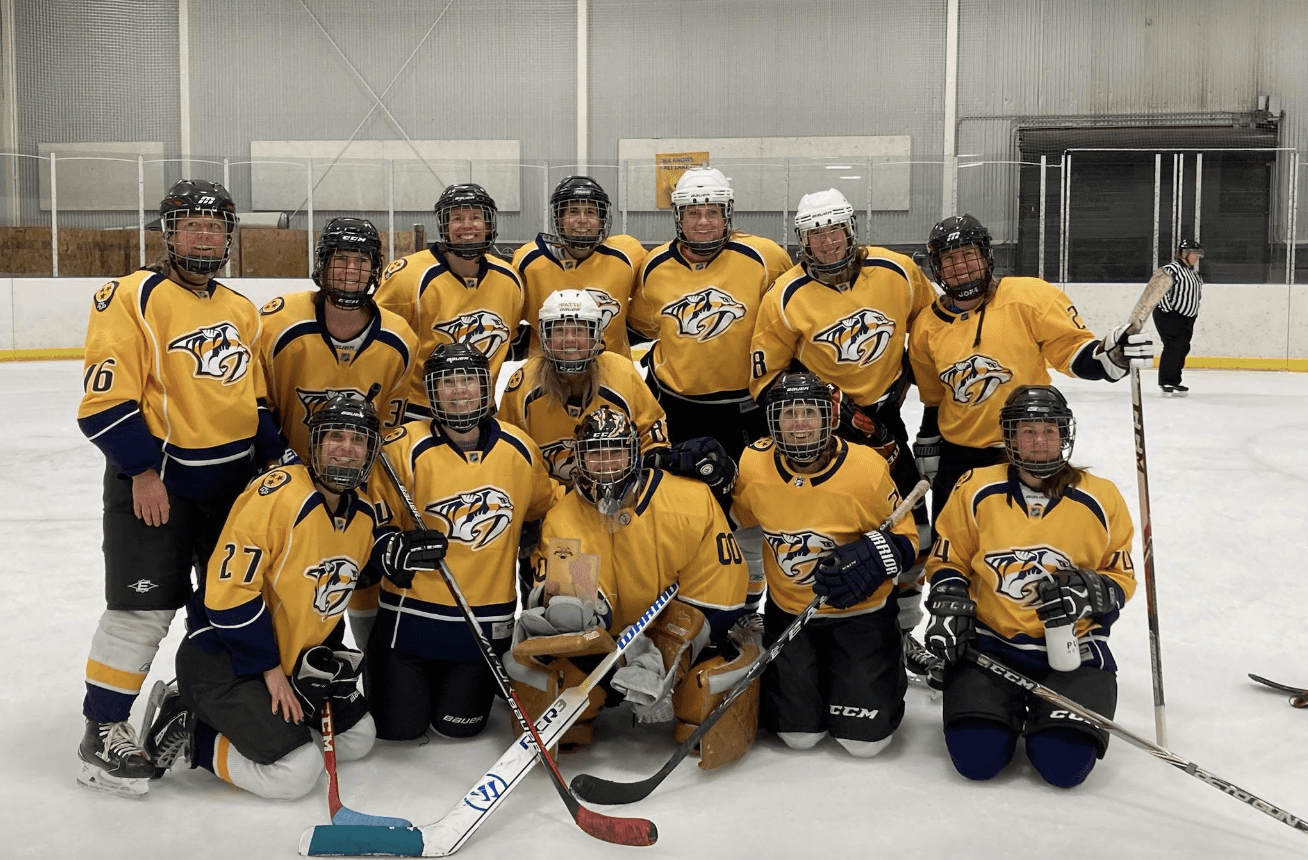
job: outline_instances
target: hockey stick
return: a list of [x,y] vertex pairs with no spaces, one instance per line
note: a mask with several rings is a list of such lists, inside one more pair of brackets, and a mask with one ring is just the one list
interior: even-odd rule
[[321,722],[324,764],[328,777],[328,802],[332,825],[342,825],[396,827],[412,827],[411,822],[404,818],[371,815],[359,812],[344,806],[340,798],[335,749],[335,737],[334,722],[331,699],[329,698],[323,702]]
[[[648,819],[615,817],[595,812],[581,805],[564,780],[554,758],[549,752],[513,689],[505,669],[447,564],[441,559],[437,570],[457,603],[466,623],[474,635],[503,695],[526,733],[531,735],[552,782],[577,825],[585,832],[598,839],[619,845],[648,846],[657,842],[657,827]],[[424,518],[383,450],[377,455],[387,475],[401,496],[416,526],[426,529]]]
[[[780,634],[774,643],[759,656],[740,679],[731,687],[723,700],[676,750],[658,772],[644,779],[633,782],[616,782],[585,773],[576,775],[571,784],[573,791],[584,800],[611,805],[631,803],[647,797],[695,748],[702,738],[723,715],[730,706],[766,669],[775,659],[787,643],[794,638],[826,601],[826,597],[819,595],[812,600]],[[930,483],[922,479],[879,527],[885,529],[901,519],[930,488]]]
[[1257,682],[1276,690],[1293,694],[1289,701],[1291,705],[1297,708],[1308,708],[1308,689],[1293,686],[1273,681],[1249,672],[1248,677]]
[[1079,717],[1087,723],[1113,735],[1219,790],[1296,829],[1308,833],[1308,820],[1285,811],[1188,761],[1162,746],[1133,733],[1111,720],[1083,706],[1071,699],[1017,672],[977,650],[974,646],[967,646],[965,657],[991,673]]
[[[500,757],[451,810],[436,822],[415,827],[391,828],[319,825],[305,830],[298,845],[301,854],[313,856],[411,856],[444,857],[455,853],[499,806],[538,761],[538,748],[532,736],[523,733]],[[566,689],[536,721],[535,726],[546,746],[552,746],[580,717],[589,705],[590,693],[616,665],[632,642],[677,594],[678,586],[674,583],[665,590],[629,629],[618,638],[615,651],[607,654],[581,684]]]

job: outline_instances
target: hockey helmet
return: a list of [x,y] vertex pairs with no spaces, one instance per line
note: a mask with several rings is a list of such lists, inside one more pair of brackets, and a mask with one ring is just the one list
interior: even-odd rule
[[[315,248],[315,265],[312,280],[323,292],[329,301],[338,308],[350,310],[362,307],[379,283],[383,262],[380,237],[374,225],[369,220],[349,217],[336,217],[327,223],[320,235]],[[365,285],[358,289],[345,289],[340,283],[333,283],[328,274],[331,260],[335,252],[359,252],[369,259],[371,267]]]
[[[1075,418],[1065,398],[1057,388],[1047,385],[1021,385],[1011,392],[1000,412],[1000,421],[1006,454],[1012,464],[1039,478],[1045,478],[1058,472],[1069,462],[1075,439]],[[1056,455],[1038,458],[1022,454],[1019,436],[1023,426],[1036,422],[1056,424],[1059,440],[1059,448]]]
[[424,381],[433,417],[436,422],[456,432],[466,432],[473,429],[492,414],[492,390],[488,358],[475,347],[466,343],[449,343],[438,346],[424,364]]
[[804,465],[814,462],[826,452],[831,442],[837,417],[833,388],[811,372],[793,372],[780,375],[768,390],[766,419],[769,432],[778,450],[796,465]]
[[[857,255],[858,249],[855,238],[857,230],[856,219],[853,208],[841,192],[834,188],[804,195],[798,205],[795,218],[795,229],[801,256],[811,271],[831,275],[845,272]],[[823,263],[816,258],[810,247],[809,234],[817,230],[824,230],[837,226],[842,227],[845,235],[845,247],[843,256],[837,260]]]
[[[437,218],[437,243],[442,249],[464,259],[477,260],[488,251],[497,235],[497,208],[494,201],[481,185],[473,183],[451,185],[443,191],[434,207]],[[451,236],[450,221],[454,212],[465,209],[470,210],[480,215],[485,227],[482,239],[469,242],[455,242]]]
[[309,416],[310,452],[308,468],[316,481],[334,492],[343,492],[356,488],[367,480],[381,443],[380,422],[372,403],[349,393],[339,393],[331,397]]
[[[722,171],[712,167],[694,167],[686,170],[679,179],[671,195],[677,238],[698,256],[711,257],[724,247],[732,230],[732,217],[734,209],[734,192]],[[683,227],[683,213],[688,207],[715,203],[720,207],[724,223],[721,236],[711,239],[695,241],[689,238]]]
[[[609,196],[595,180],[587,176],[568,176],[557,185],[550,197],[551,227],[556,232],[546,238],[580,253],[588,252],[607,238],[611,228],[612,210]],[[576,204],[587,204],[594,207],[600,222],[596,233],[571,233],[564,225],[564,218]]]
[[629,492],[639,480],[641,460],[640,444],[636,427],[627,415],[606,405],[586,415],[575,430],[574,443],[576,462],[573,478],[574,485],[584,498],[596,505],[602,515],[611,515],[617,512],[628,499]]
[[[196,275],[211,275],[224,265],[230,253],[235,231],[239,223],[233,198],[221,184],[200,180],[181,180],[170,188],[159,207],[160,223],[169,262],[176,268]],[[225,235],[221,256],[199,256],[194,253],[194,248],[184,251],[177,248],[174,239],[179,223],[187,218],[213,218],[223,222]]]
[[[990,233],[976,218],[968,214],[947,218],[937,223],[931,230],[927,245],[928,258],[934,279],[949,296],[957,300],[969,300],[983,295],[990,285],[994,269]],[[968,246],[976,247],[985,265],[969,271],[965,279],[954,277],[954,281],[947,280],[942,270],[941,253]]]
[[[540,308],[538,328],[542,352],[560,373],[574,374],[583,372],[605,348],[602,337],[604,316],[597,302],[587,290],[557,290],[548,296]],[[584,342],[562,348],[555,343],[556,335],[571,326],[574,334],[579,329],[584,330]]]

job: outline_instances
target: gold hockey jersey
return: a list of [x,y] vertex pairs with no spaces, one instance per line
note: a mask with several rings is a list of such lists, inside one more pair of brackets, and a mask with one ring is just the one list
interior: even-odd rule
[[531,328],[528,356],[535,355],[540,349],[538,333],[539,309],[550,293],[567,289],[585,290],[595,299],[603,315],[605,349],[627,358],[631,355],[627,329],[628,306],[637,274],[646,257],[646,250],[634,237],[621,234],[607,237],[585,259],[578,261],[564,253],[560,254],[538,236],[536,240],[520,247],[514,254],[513,263],[522,277],[525,297],[523,319]]
[[916,320],[909,346],[910,361],[924,406],[939,406],[938,421],[942,438],[957,445],[980,448],[1002,445],[998,414],[1009,393],[1018,385],[1050,383],[1049,365],[1070,376],[1073,363],[1082,351],[1095,349],[1096,336],[1088,330],[1070,299],[1053,285],[1037,278],[1005,277],[996,286],[993,294],[977,309],[958,313],[946,309],[947,297],[941,297]]
[[646,385],[631,361],[612,352],[604,352],[595,359],[599,367],[599,391],[586,405],[574,400],[562,406],[547,396],[537,380],[547,360],[538,354],[511,375],[496,417],[502,422],[521,428],[538,444],[549,466],[551,476],[565,485],[570,485],[575,465],[574,437],[575,429],[586,415],[606,405],[624,413],[632,420],[640,433],[642,453],[668,445],[665,413]]
[[936,292],[910,257],[870,245],[857,278],[843,289],[829,286],[809,276],[800,266],[791,270],[764,296],[751,343],[751,393],[755,398],[795,360],[863,406],[874,405],[901,375],[909,332],[919,314],[933,302]]
[[[1130,553],[1134,528],[1121,493],[1111,481],[1088,473],[1059,499],[1030,502],[1025,498],[1015,467],[999,465],[976,469],[962,476],[936,521],[938,536],[926,564],[926,574],[933,587],[948,579],[965,580],[977,605],[978,630],[983,646],[999,644],[1027,652],[1044,651],[1044,628],[1036,612],[1039,583],[1055,570],[1073,568],[1093,570],[1110,577],[1119,592],[1119,606],[1129,600],[1137,587]],[[1108,632],[1120,613],[1113,611],[1103,616],[1078,620],[1075,629],[1084,650],[1090,648],[1092,665],[1111,670],[1116,667],[1107,648]]]
[[260,356],[266,377],[270,404],[289,446],[307,463],[309,452],[308,416],[337,392],[351,392],[362,399],[376,383],[381,391],[373,400],[383,424],[389,428],[402,423],[408,375],[416,353],[417,339],[406,323],[395,314],[371,303],[372,315],[357,349],[336,349],[329,335],[319,291],[303,291],[272,299],[261,310]]
[[306,467],[298,464],[272,470],[253,480],[234,505],[212,555],[206,572],[202,612],[197,611],[198,594],[189,607],[188,636],[198,645],[214,654],[222,649],[231,653],[233,669],[239,675],[256,675],[279,664],[288,675],[302,650],[324,643],[340,623],[363,566],[367,563],[373,543],[374,515],[372,507],[352,492],[342,494],[338,512],[328,510]]
[[[764,564],[769,600],[786,612],[797,615],[813,600],[816,564],[835,547],[853,542],[867,532],[876,530],[902,500],[883,458],[872,449],[836,438],[837,450],[830,464],[816,474],[793,473],[770,437],[752,443],[742,454],[737,480],[732,492],[731,521],[740,527],[761,526],[765,545]],[[843,611],[827,605],[818,610],[822,616],[856,615],[874,611],[894,597],[895,581],[887,580],[869,598]],[[917,532],[912,516],[905,516],[891,529],[917,546]]]

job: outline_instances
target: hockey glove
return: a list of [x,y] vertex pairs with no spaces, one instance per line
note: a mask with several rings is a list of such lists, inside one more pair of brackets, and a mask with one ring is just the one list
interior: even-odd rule
[[380,537],[374,545],[371,559],[378,565],[384,576],[400,589],[411,588],[415,573],[421,570],[435,570],[447,553],[448,541],[444,534],[438,531],[423,529],[417,529],[401,532],[391,532]]
[[967,585],[957,581],[947,581],[933,587],[927,600],[927,609],[931,617],[924,634],[924,644],[927,650],[949,664],[957,662],[975,637],[975,620],[977,604],[969,596]]
[[301,653],[295,665],[290,679],[293,692],[302,705],[306,718],[314,717],[318,715],[325,700],[331,695],[339,665],[330,648],[324,645],[320,645],[308,649]]
[[1055,627],[1072,623],[1082,618],[1099,616],[1118,608],[1111,579],[1102,574],[1086,569],[1076,570],[1062,570],[1054,572],[1051,579],[1043,580],[1039,587],[1039,603],[1036,608],[1037,615],[1044,624]]
[[520,535],[517,554],[518,560],[530,559],[532,552],[536,550],[540,542],[542,532],[543,520],[539,519],[524,522]]
[[334,675],[329,695],[334,699],[352,700],[359,695],[358,682],[362,669],[363,657],[363,651],[346,648],[341,648],[331,652],[337,663],[337,669]]
[[942,440],[940,435],[928,436],[918,435],[915,440],[912,448],[917,467],[921,477],[929,482],[934,482],[935,477],[939,470],[941,452],[940,448]]
[[840,414],[837,433],[849,441],[871,447],[883,457],[889,466],[893,466],[900,454],[899,444],[886,428],[872,418],[850,397],[842,393],[839,399],[840,405]]
[[1154,356],[1154,344],[1149,335],[1142,332],[1127,334],[1128,326],[1124,324],[1115,328],[1104,337],[1096,349],[1095,354],[1109,379],[1115,381],[1124,377],[1132,364],[1139,366],[1146,366],[1152,363]]
[[815,570],[814,593],[827,596],[827,603],[838,609],[848,608],[871,596],[886,580],[897,577],[902,569],[901,553],[905,551],[896,544],[904,539],[885,531],[871,531],[850,543],[836,547],[832,552],[820,560]]
[[735,482],[737,471],[736,464],[717,440],[711,437],[697,437],[668,448],[660,448],[650,451],[646,457],[646,465],[681,476],[696,479],[708,485],[715,495],[721,496],[729,494]]

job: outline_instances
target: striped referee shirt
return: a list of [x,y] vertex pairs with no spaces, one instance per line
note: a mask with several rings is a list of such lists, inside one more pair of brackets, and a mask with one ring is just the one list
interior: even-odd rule
[[1196,269],[1192,269],[1179,260],[1174,260],[1161,267],[1172,277],[1173,283],[1157,306],[1160,311],[1177,313],[1189,317],[1197,317],[1200,303],[1203,281]]

